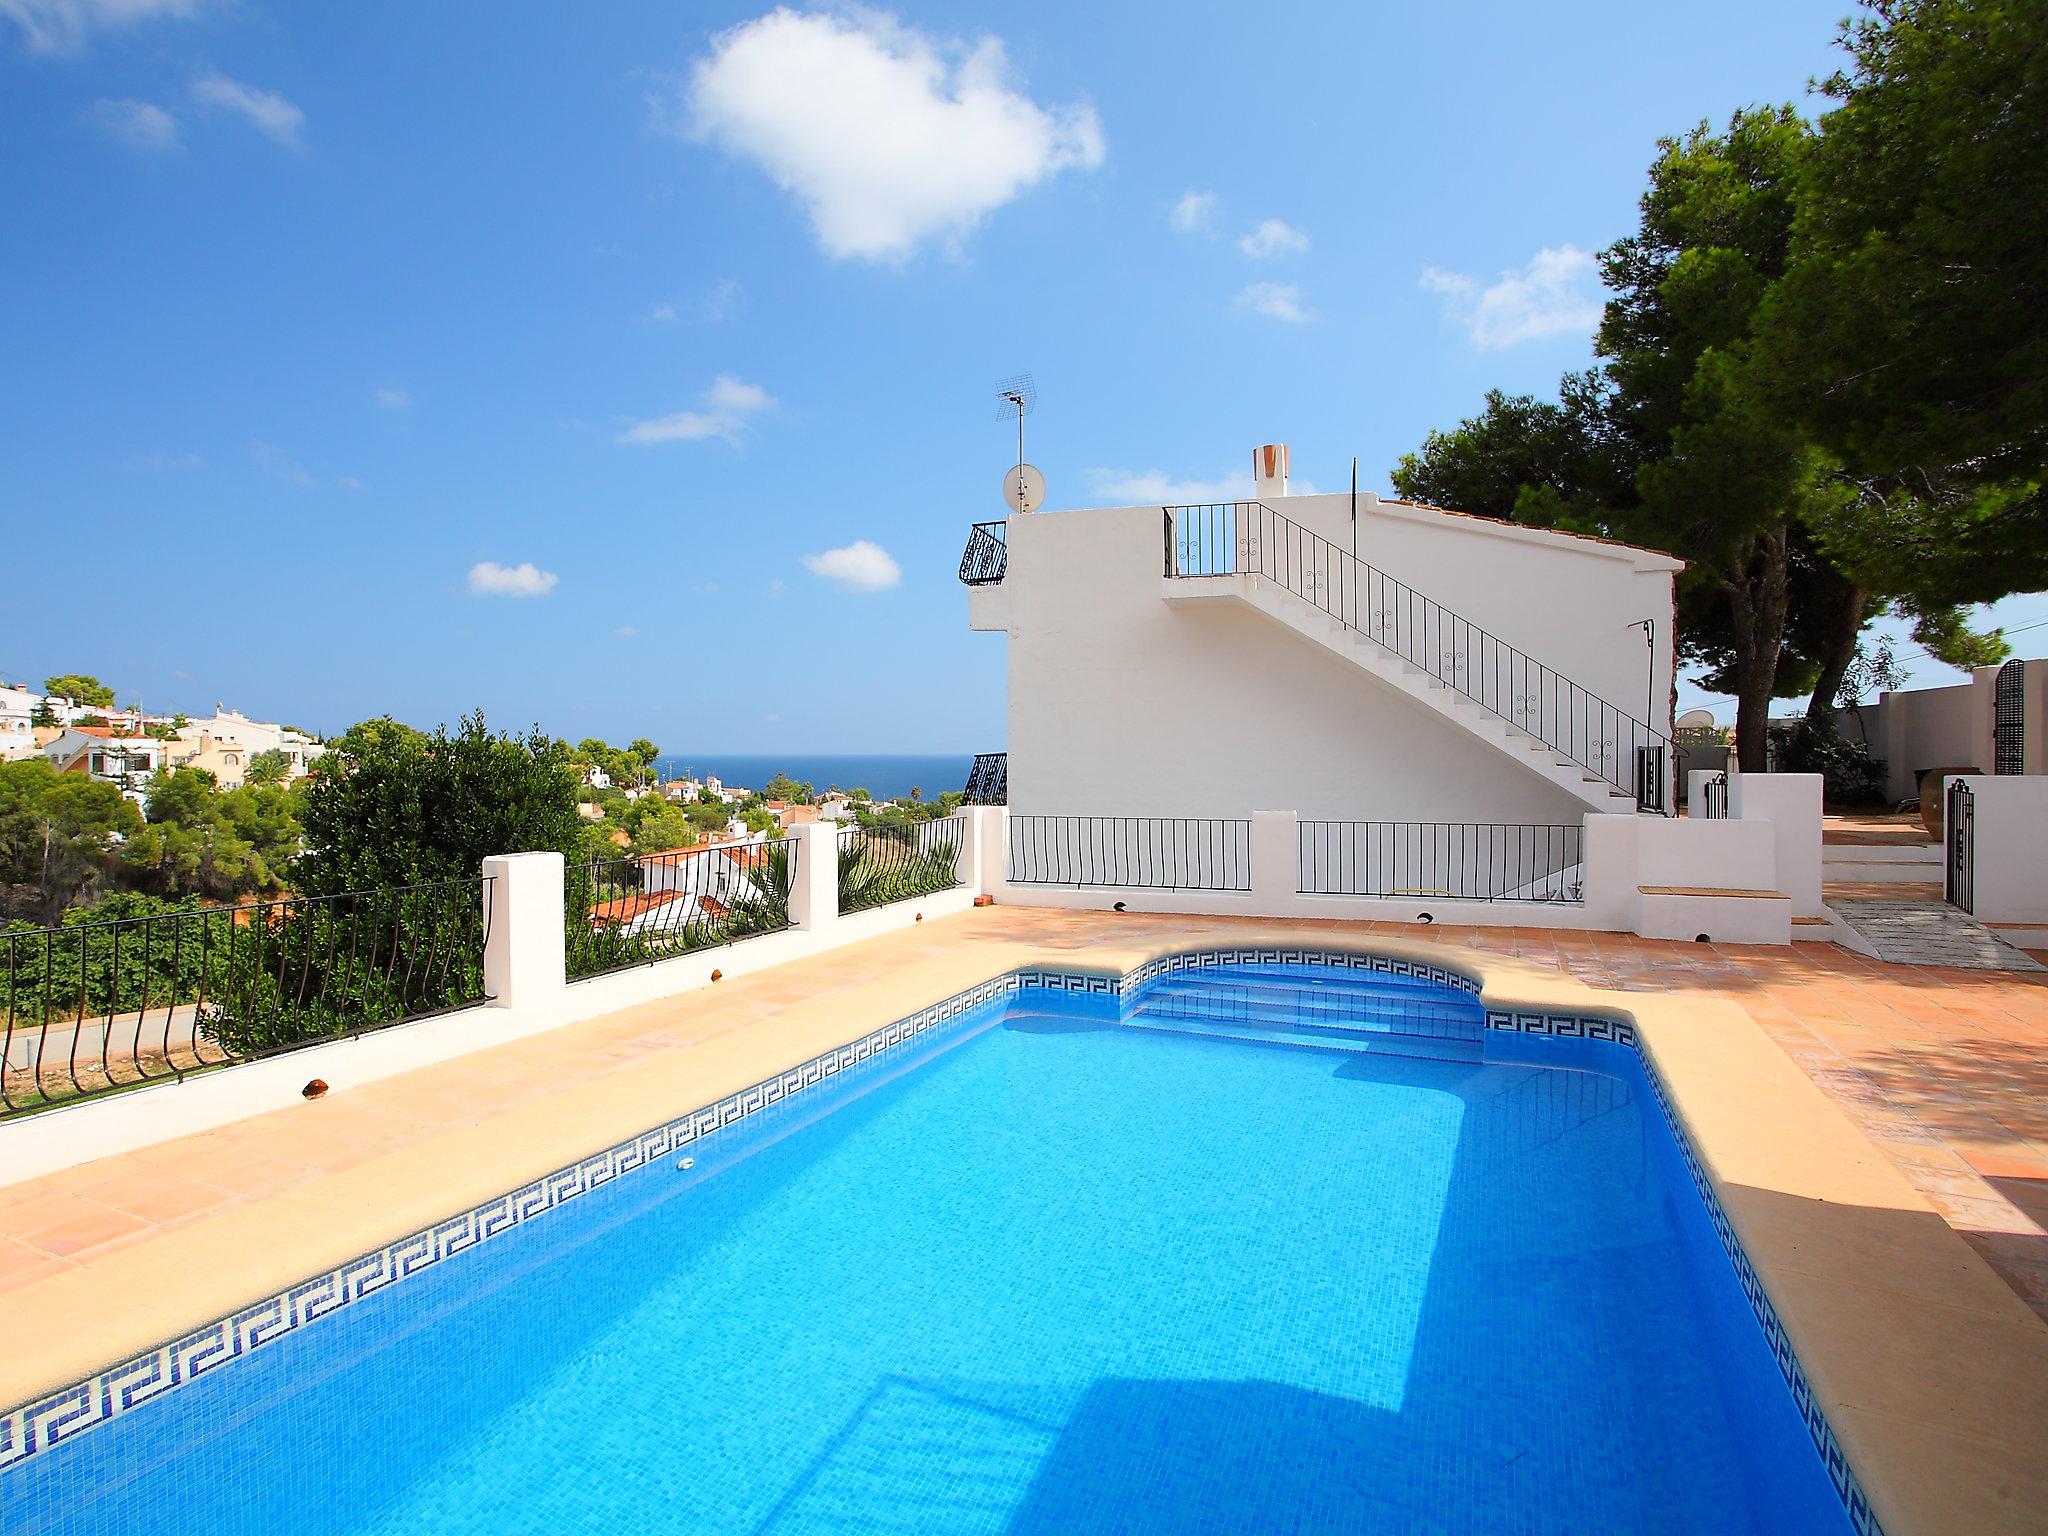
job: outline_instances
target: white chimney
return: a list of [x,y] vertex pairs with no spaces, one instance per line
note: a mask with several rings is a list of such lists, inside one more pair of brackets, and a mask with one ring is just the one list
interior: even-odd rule
[[1289,447],[1283,444],[1267,444],[1254,449],[1255,497],[1260,500],[1288,496],[1289,458]]

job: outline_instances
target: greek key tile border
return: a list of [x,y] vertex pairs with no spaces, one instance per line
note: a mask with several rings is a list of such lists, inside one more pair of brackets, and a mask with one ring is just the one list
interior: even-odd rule
[[4,1472],[390,1286],[592,1191],[957,1017],[1021,985],[1015,973],[973,987],[753,1085],[325,1272],[81,1381],[0,1415],[0,1472]]
[[[988,980],[778,1074],[255,1303],[73,1385],[0,1415],[0,1470],[4,1472],[429,1267],[521,1225],[706,1136],[1023,986],[1117,996],[1161,975],[1188,969],[1245,965],[1308,964],[1418,978],[1477,994],[1479,981],[1454,969],[1388,956],[1311,947],[1209,948],[1161,957],[1120,976],[1031,968]],[[1485,1026],[1504,1032],[1598,1041],[1632,1050],[1857,1536],[1882,1536],[1881,1529],[1790,1344],[1780,1319],[1739,1241],[1650,1058],[1641,1052],[1635,1027],[1625,1020],[1550,1011],[1489,1009]]]

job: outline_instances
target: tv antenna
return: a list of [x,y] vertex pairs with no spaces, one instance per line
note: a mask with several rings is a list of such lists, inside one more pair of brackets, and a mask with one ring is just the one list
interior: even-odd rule
[[1017,464],[1004,477],[1003,495],[1012,509],[1020,513],[1032,512],[1044,502],[1045,484],[1042,474],[1024,459],[1024,418],[1034,410],[1037,399],[1035,381],[1029,373],[1001,380],[998,385],[998,420],[1007,420],[1014,416],[1017,426]]

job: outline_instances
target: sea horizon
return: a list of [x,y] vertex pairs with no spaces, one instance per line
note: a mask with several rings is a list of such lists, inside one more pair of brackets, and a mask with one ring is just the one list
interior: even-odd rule
[[974,752],[885,754],[772,752],[738,753],[665,752],[654,761],[661,778],[714,775],[727,784],[759,790],[778,772],[812,785],[818,794],[833,788],[850,791],[858,786],[881,800],[906,798],[914,787],[926,800],[964,789]]

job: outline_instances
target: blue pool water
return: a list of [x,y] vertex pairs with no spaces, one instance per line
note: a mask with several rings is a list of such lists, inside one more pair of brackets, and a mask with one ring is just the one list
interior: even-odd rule
[[1160,983],[1122,1023],[1114,999],[1026,989],[694,1144],[688,1172],[671,1157],[391,1287],[0,1476],[0,1527],[22,1533],[469,1533],[820,1532],[1844,1532],[1847,1524],[1630,1053],[1614,1046],[1508,1037],[1481,1049],[1473,1000],[1423,983],[1361,985],[1309,969]]

